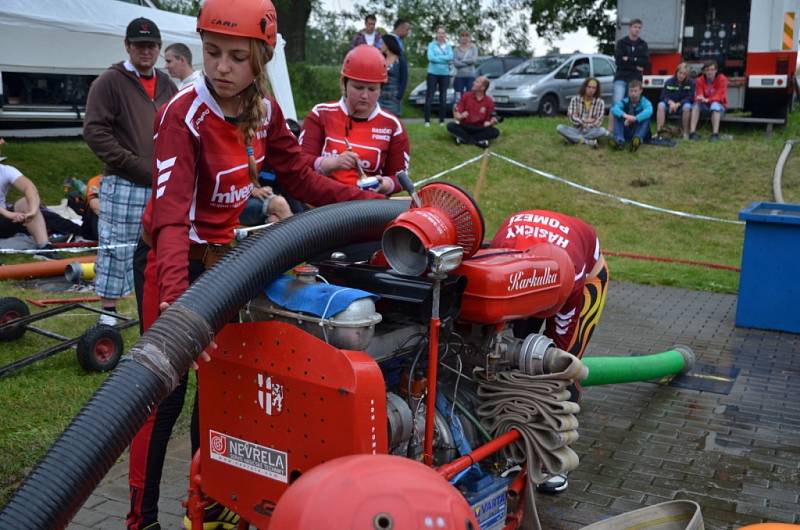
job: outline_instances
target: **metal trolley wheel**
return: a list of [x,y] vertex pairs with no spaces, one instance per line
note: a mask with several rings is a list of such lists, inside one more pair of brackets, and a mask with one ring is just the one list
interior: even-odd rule
[[123,351],[123,341],[121,335],[114,327],[103,325],[96,325],[84,332],[76,346],[78,362],[84,370],[92,372],[104,372],[112,370],[118,363]]
[[[20,299],[13,297],[0,298],[0,326],[14,320],[28,316],[30,312],[26,304]],[[25,325],[13,326],[0,331],[0,341],[11,341],[16,340],[23,336],[26,330]]]

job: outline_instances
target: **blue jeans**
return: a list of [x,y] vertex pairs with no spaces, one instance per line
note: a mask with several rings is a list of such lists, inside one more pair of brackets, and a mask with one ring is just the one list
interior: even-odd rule
[[705,116],[709,115],[714,112],[719,112],[720,114],[724,114],[726,109],[718,102],[712,102],[711,104],[705,103],[696,103],[695,105],[699,107],[701,115]]
[[663,108],[667,115],[680,115],[684,111],[690,111],[692,107],[692,103],[684,102],[679,108],[679,109],[673,112],[670,112],[668,106],[665,102],[661,101],[657,104],[659,108]]
[[613,89],[612,104],[621,101],[627,94],[627,82],[623,80],[615,80],[613,83]]
[[471,89],[475,79],[475,77],[455,77],[453,82],[454,90],[456,96],[456,100],[458,100],[460,96]]
[[627,141],[631,141],[634,137],[638,137],[643,143],[649,136],[650,119],[642,121],[638,121],[629,126],[626,126],[624,120],[619,117],[614,117],[614,139],[619,143],[623,143]]

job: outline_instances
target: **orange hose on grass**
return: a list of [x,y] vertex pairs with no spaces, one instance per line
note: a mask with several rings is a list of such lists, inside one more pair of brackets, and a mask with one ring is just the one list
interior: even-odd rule
[[95,262],[96,256],[83,256],[49,261],[35,262],[0,266],[0,280],[37,278],[64,275],[65,268],[72,262],[91,263]]

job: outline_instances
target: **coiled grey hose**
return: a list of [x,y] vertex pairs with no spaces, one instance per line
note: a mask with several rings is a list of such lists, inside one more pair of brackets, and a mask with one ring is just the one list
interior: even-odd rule
[[570,401],[570,386],[588,376],[588,370],[579,359],[562,351],[562,370],[556,373],[540,375],[529,375],[517,370],[512,370],[498,373],[491,381],[479,377],[478,395],[482,402],[476,412],[486,429],[496,437],[515,428],[520,434],[522,439],[506,448],[506,455],[516,461],[527,461],[528,509],[536,528],[541,530],[535,503],[534,491],[537,483],[541,483],[551,474],[565,473],[577,468],[579,461],[578,455],[568,446],[578,439],[578,422],[576,416],[580,410],[580,405]]
[[773,190],[775,202],[780,203],[785,203],[782,193],[782,176],[785,164],[794,144],[798,142],[798,140],[787,140],[784,145],[784,147],[777,161],[773,176]]

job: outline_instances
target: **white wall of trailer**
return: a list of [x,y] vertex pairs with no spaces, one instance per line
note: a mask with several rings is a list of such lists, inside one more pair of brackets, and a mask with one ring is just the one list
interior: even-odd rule
[[798,25],[800,25],[800,0],[752,0],[750,16],[750,26],[748,48],[748,53],[787,51],[782,48],[785,32],[785,14],[794,12],[794,26],[791,38],[792,50],[798,50]]

